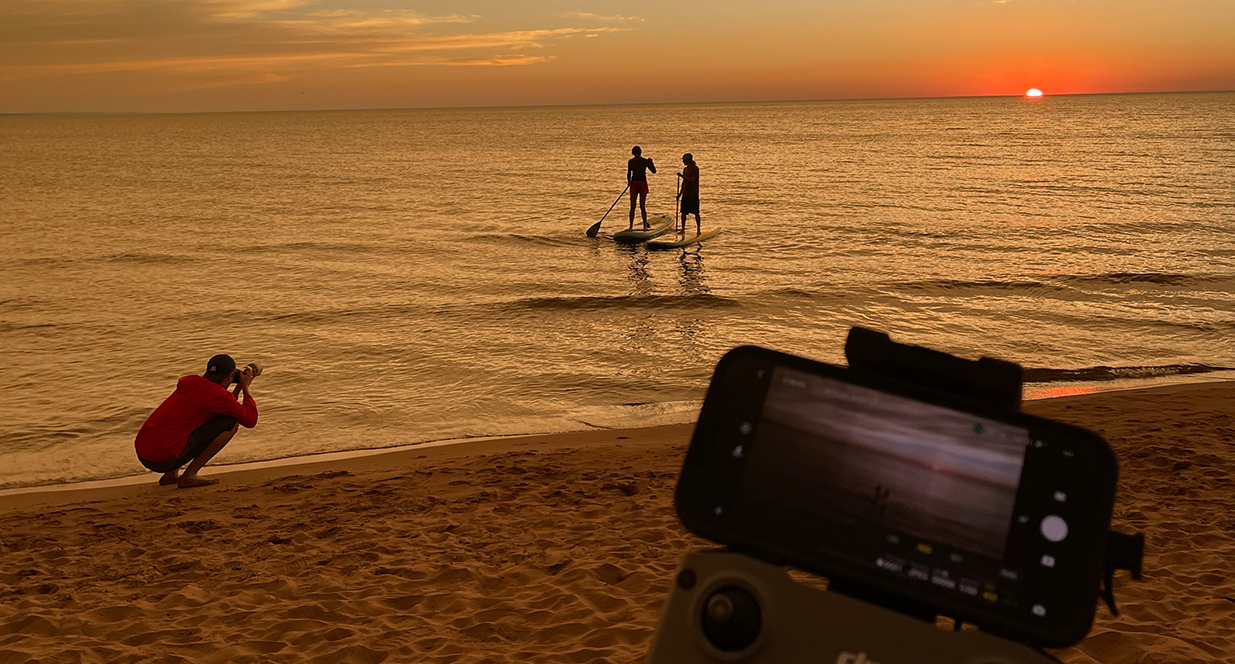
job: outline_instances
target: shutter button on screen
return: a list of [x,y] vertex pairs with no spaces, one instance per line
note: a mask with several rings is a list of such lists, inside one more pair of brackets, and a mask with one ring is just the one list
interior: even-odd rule
[[1061,517],[1057,515],[1048,515],[1041,520],[1040,527],[1040,531],[1044,538],[1052,542],[1059,542],[1064,540],[1067,536],[1069,531],[1067,522]]

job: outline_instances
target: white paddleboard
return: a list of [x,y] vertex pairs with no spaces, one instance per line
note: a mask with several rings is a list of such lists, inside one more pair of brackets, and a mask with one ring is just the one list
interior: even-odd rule
[[647,220],[650,226],[649,230],[642,230],[642,221],[637,219],[634,230],[621,230],[613,234],[613,239],[617,241],[634,242],[640,242],[652,239],[671,231],[674,225],[674,219],[664,215]]

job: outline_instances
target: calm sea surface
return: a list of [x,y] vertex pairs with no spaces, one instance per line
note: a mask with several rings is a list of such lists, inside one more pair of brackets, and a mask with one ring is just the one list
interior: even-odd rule
[[[692,419],[715,359],[734,344],[753,343],[840,362],[845,330],[856,323],[890,331],[896,338],[970,356],[993,355],[1042,369],[1126,368],[1125,374],[1177,372],[1165,365],[1235,366],[1235,93],[1050,97],[1038,102],[1004,98],[754,104],[179,115],[0,117],[0,487],[137,475],[131,439],[182,374],[198,373],[216,351],[267,364],[255,387],[262,422],[236,438],[218,461],[236,462],[457,437],[665,423]],[[693,152],[702,170],[703,223],[726,231],[700,248],[660,253],[613,244],[608,234],[626,226],[623,200],[594,240],[583,236],[624,187],[625,161],[635,143],[661,167],[651,179],[650,212],[670,213],[681,152]],[[1038,372],[1036,378],[1101,378],[1112,371]]]

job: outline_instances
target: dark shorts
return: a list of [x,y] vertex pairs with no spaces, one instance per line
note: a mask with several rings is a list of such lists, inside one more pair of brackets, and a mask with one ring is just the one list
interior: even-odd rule
[[647,194],[649,190],[648,187],[648,182],[645,180],[632,180],[630,183],[630,191],[632,195],[639,194]]
[[699,197],[696,195],[683,195],[681,199],[681,204],[680,211],[684,214],[699,214]]
[[139,458],[140,462],[151,471],[163,473],[175,470],[187,464],[202,453],[219,435],[232,429],[237,423],[237,419],[223,415],[216,415],[193,431],[189,436],[183,452],[176,459],[154,462]]

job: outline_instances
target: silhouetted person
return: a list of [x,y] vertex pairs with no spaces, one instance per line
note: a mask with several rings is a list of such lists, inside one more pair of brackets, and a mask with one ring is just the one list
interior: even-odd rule
[[646,199],[648,192],[647,171],[656,174],[656,168],[651,158],[645,158],[641,156],[641,149],[638,145],[632,148],[633,156],[628,162],[627,178],[631,196],[630,218],[629,229],[633,230],[633,224],[635,209],[637,202],[641,211],[644,231],[648,229],[646,206]]
[[693,213],[696,217],[697,235],[701,234],[701,224],[699,194],[699,169],[694,161],[691,153],[685,153],[682,158],[684,165],[683,171],[677,175],[683,180],[679,195],[680,199],[680,210],[682,217],[682,227],[681,232],[684,239],[686,231],[686,216]]
[[[216,484],[217,480],[201,477],[197,474],[235,435],[240,425],[251,428],[256,425],[258,417],[257,405],[250,393],[250,383],[255,376],[247,368],[242,372],[237,371],[235,361],[229,355],[221,354],[211,358],[203,376],[191,375],[180,378],[175,391],[149,416],[138,433],[134,444],[140,462],[151,471],[163,473],[159,485],[177,484],[181,489]],[[238,383],[232,394],[226,390],[234,382]],[[183,475],[178,475],[177,470],[188,463]],[[243,394],[243,404],[236,401]]]

